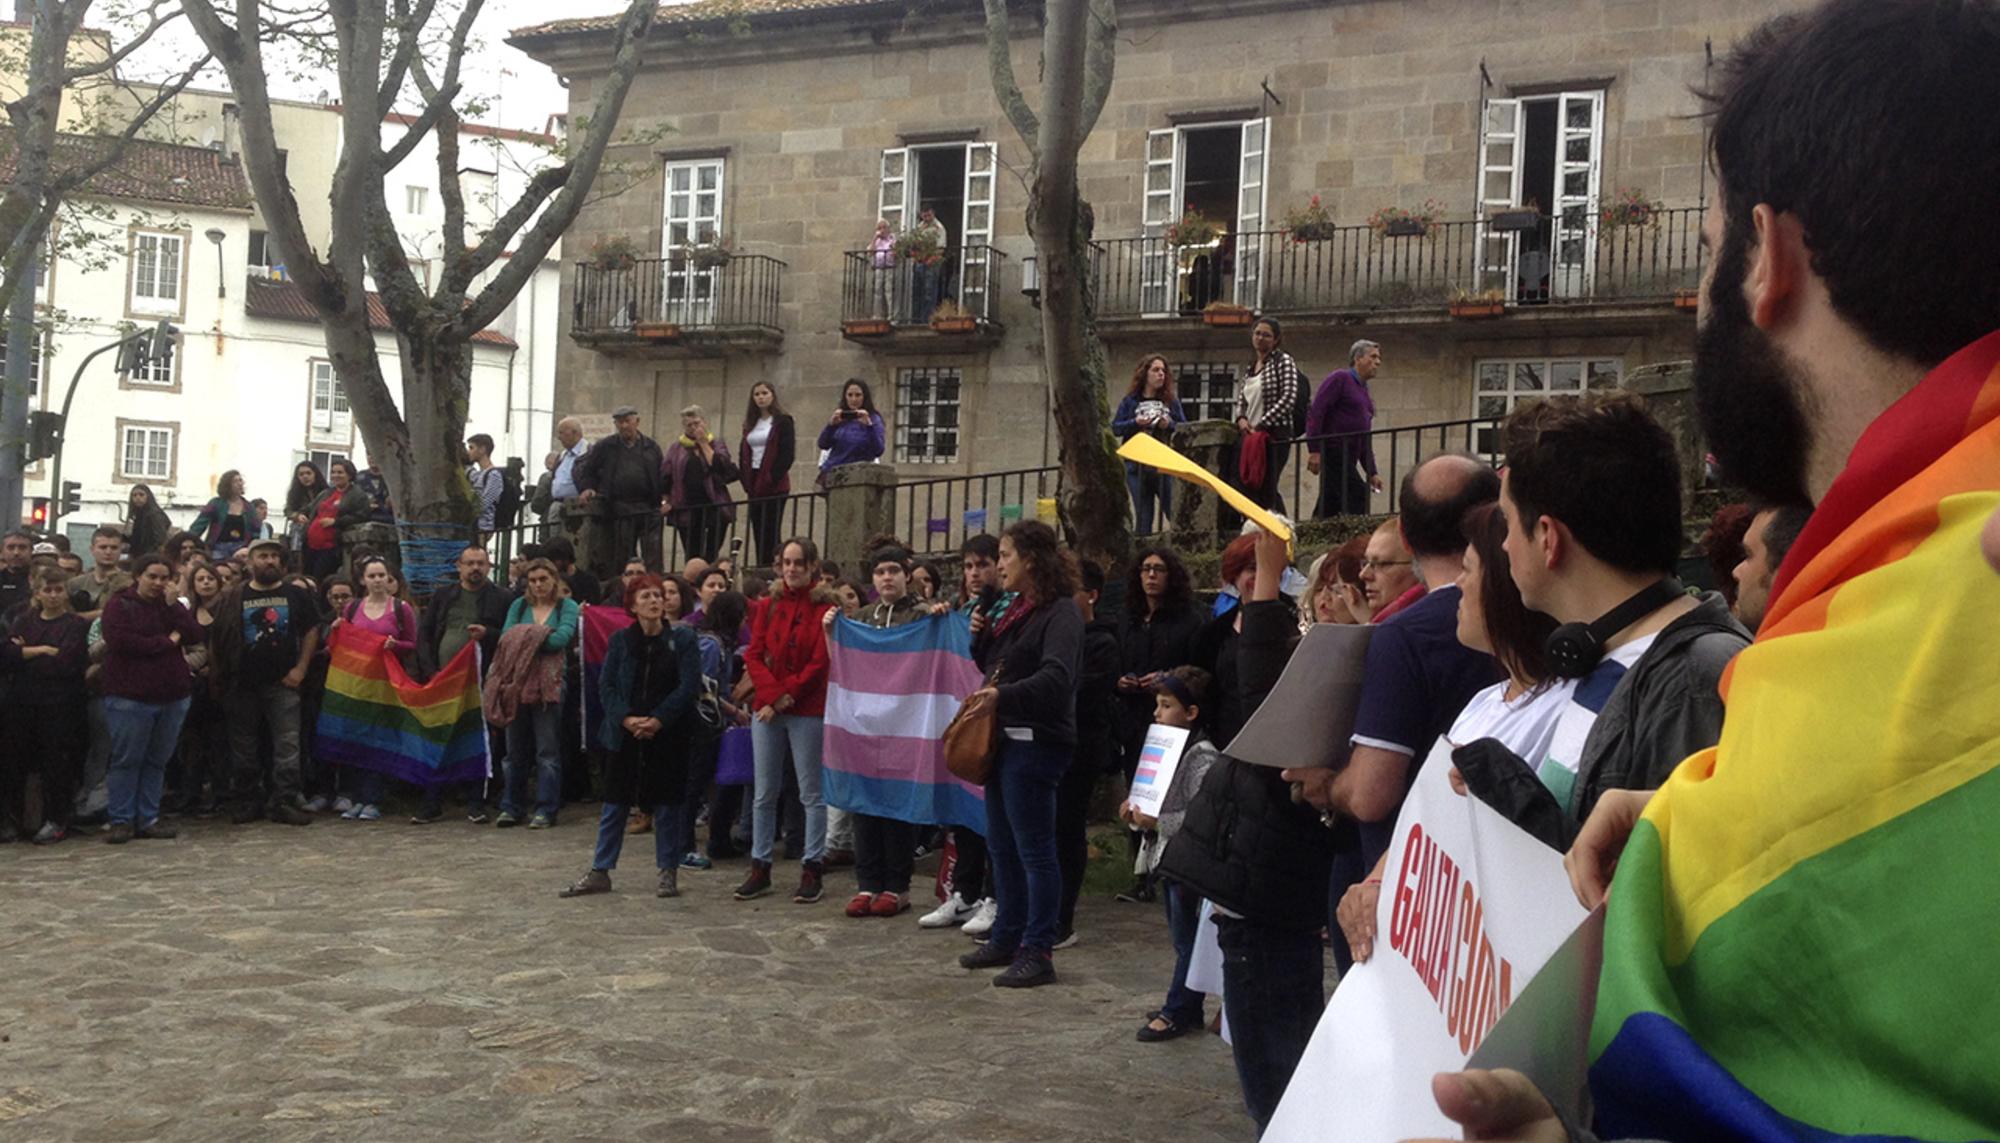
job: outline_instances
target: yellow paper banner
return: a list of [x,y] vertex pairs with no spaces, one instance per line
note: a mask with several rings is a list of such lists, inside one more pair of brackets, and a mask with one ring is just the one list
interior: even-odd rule
[[1119,448],[1118,455],[1127,460],[1151,467],[1180,479],[1209,489],[1259,527],[1290,542],[1293,538],[1293,529],[1271,512],[1258,506],[1241,492],[1197,463],[1147,434],[1135,434]]

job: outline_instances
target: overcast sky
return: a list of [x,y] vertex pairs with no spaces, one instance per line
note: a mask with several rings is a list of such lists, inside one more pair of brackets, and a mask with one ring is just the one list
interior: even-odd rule
[[[480,118],[481,122],[528,130],[542,130],[549,116],[567,110],[567,94],[549,69],[503,42],[508,31],[558,18],[577,18],[616,13],[625,7],[617,0],[577,0],[555,5],[546,0],[485,0],[474,33],[484,42],[478,51],[469,53],[463,69],[466,91],[494,98],[492,109]],[[198,38],[183,25],[170,34],[157,37],[122,70],[133,80],[156,80],[178,61],[191,59],[201,50]],[[271,76],[274,97],[309,100],[337,94],[331,75]],[[199,85],[216,89],[227,85],[218,68]],[[660,0],[666,6],[690,0]]]

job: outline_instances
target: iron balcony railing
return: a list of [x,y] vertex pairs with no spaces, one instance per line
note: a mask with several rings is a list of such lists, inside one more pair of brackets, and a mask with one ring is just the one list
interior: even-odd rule
[[1053,466],[964,476],[900,481],[896,489],[897,534],[909,538],[919,556],[957,555],[967,537],[983,533],[997,534],[1017,520],[1039,518],[1044,501],[1056,501],[1061,485],[1061,468]]
[[984,325],[997,320],[996,296],[1004,277],[1005,254],[989,246],[975,245],[950,249],[932,262],[919,262],[892,254],[880,256],[869,250],[847,252],[843,263],[842,322],[885,321],[894,326],[922,326],[954,309]]
[[[725,506],[733,510],[734,522],[723,524],[716,534],[717,555],[735,555],[739,569],[771,570],[771,560],[756,550],[750,529],[750,505],[780,504],[778,535],[781,540],[805,536],[823,547],[826,541],[826,493],[816,490],[765,498],[731,500]],[[494,577],[506,582],[509,562],[521,554],[524,545],[545,543],[564,533],[553,518],[518,523],[512,528],[494,533],[488,545],[494,564]],[[669,517],[662,520],[657,553],[662,569],[679,572],[689,558]],[[579,560],[587,559],[589,552],[579,550]],[[724,505],[712,506],[718,512]]]
[[1512,226],[1492,219],[1429,223],[1420,234],[1395,235],[1363,225],[1340,225],[1307,242],[1282,229],[1229,234],[1202,246],[1175,246],[1160,236],[1099,241],[1094,261],[1097,313],[1103,317],[1196,316],[1217,301],[1271,314],[1382,310],[1442,310],[1453,302],[1499,301],[1510,307],[1669,301],[1697,288],[1705,255],[1699,240],[1702,207],[1655,210],[1643,222],[1616,225],[1573,212],[1561,218],[1510,211]]
[[785,262],[765,255],[736,253],[720,264],[705,264],[687,250],[677,250],[667,257],[637,259],[625,265],[577,263],[574,284],[572,326],[574,333],[636,333],[642,325],[673,325],[683,329],[728,328],[779,331],[779,311]]
[[[1300,519],[1389,514],[1399,511],[1401,483],[1409,470],[1428,458],[1451,451],[1468,454],[1497,467],[1500,462],[1498,451],[1498,417],[1444,421],[1376,429],[1369,432],[1294,439],[1286,445],[1286,460],[1277,483],[1287,513]],[[1321,454],[1323,471],[1338,470],[1343,457],[1356,463],[1358,474],[1365,457],[1372,457],[1384,490],[1360,503],[1346,502],[1339,482],[1330,480],[1330,501],[1320,501],[1321,477],[1308,470],[1308,456],[1316,448]]]

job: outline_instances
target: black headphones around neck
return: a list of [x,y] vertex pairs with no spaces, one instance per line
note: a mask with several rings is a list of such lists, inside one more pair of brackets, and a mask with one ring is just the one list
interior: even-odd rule
[[1559,678],[1578,679],[1588,676],[1605,654],[1605,641],[1641,618],[1683,596],[1686,589],[1676,577],[1667,577],[1643,589],[1593,623],[1574,622],[1559,626],[1545,641],[1545,651],[1551,671]]

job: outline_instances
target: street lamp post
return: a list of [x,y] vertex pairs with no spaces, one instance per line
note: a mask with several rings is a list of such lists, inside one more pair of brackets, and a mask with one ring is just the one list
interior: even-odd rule
[[79,362],[63,399],[52,459],[50,488],[52,492],[47,529],[53,533],[64,509],[62,494],[63,448],[66,441],[68,419],[75,393],[85,371],[91,362],[105,353],[131,347],[142,365],[148,345],[160,339],[162,330],[169,331],[166,335],[170,339],[172,328],[163,320],[155,331],[135,331],[89,353]]

